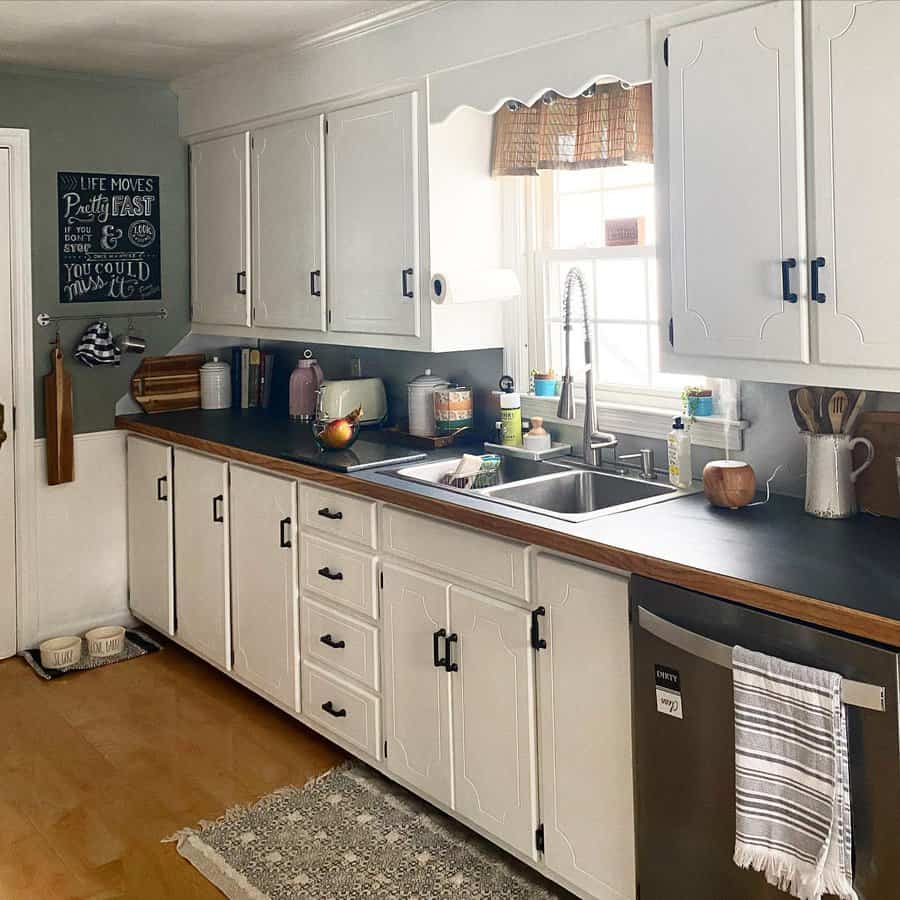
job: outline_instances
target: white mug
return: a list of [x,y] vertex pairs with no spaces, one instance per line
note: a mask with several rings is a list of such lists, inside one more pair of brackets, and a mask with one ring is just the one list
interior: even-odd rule
[[[845,434],[813,434],[804,432],[807,445],[807,461],[805,509],[807,513],[824,518],[845,518],[855,515],[858,511],[855,489],[855,483],[858,477],[874,460],[875,452],[872,442],[864,437],[851,437]],[[852,466],[852,449],[860,444],[867,448],[867,459],[856,470]]]

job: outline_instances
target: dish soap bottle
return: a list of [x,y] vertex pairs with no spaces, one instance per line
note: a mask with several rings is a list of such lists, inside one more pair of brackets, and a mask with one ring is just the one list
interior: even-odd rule
[[672,429],[667,438],[668,464],[669,481],[673,486],[683,489],[689,488],[692,480],[691,453],[691,441],[689,431],[685,429],[684,419],[680,416],[676,416],[673,421]]
[[505,375],[500,379],[499,386],[501,390],[500,396],[501,420],[501,444],[508,446],[522,447],[523,443],[522,432],[521,399],[519,393],[514,390],[514,380],[510,375]]
[[551,449],[551,439],[550,434],[543,428],[543,418],[539,416],[533,416],[531,419],[531,428],[523,437],[524,448],[531,451],[542,451]]

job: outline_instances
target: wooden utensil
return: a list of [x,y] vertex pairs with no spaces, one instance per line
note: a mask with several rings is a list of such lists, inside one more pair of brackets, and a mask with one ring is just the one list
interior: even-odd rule
[[[863,412],[859,417],[855,436],[868,438],[875,447],[874,461],[856,480],[857,501],[861,510],[879,515],[900,518],[900,494],[898,490],[895,459],[900,453],[900,412]],[[853,460],[858,465],[863,458],[861,454]]]
[[71,375],[65,371],[63,353],[57,340],[51,355],[51,370],[44,378],[47,468],[48,485],[56,485],[74,481],[74,449],[72,388]]
[[145,357],[131,380],[131,394],[146,414],[200,408],[200,368],[205,362],[204,354],[190,354],[165,357]]
[[850,393],[856,396],[851,396],[850,407],[845,417],[843,427],[845,433],[852,434],[857,420],[862,411],[866,396],[866,391],[856,391]]
[[796,404],[802,418],[806,426],[806,430],[812,433],[819,433],[819,427],[813,404],[813,397],[809,388],[803,387],[796,390]]
[[831,426],[831,433],[838,434],[843,432],[844,421],[849,408],[849,399],[847,393],[843,390],[836,390],[829,399],[828,404],[828,414]]

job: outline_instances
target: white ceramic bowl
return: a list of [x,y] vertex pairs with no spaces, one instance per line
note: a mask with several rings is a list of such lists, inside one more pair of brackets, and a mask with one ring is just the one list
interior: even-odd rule
[[102,626],[86,632],[84,636],[88,643],[88,650],[91,657],[107,657],[116,655],[122,652],[124,646],[125,628],[120,626]]
[[44,668],[59,669],[77,663],[81,657],[82,639],[76,636],[61,636],[44,641],[39,646],[41,663]]

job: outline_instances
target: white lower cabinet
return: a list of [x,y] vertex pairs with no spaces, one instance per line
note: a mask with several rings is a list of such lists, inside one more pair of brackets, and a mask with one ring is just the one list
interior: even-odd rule
[[175,534],[186,537],[176,558],[175,580],[176,590],[176,635],[188,647],[218,665],[231,668],[231,632],[229,543],[228,464],[224,461],[177,448],[174,452],[176,489],[174,496]]
[[129,572],[129,606],[136,616],[169,635],[174,634],[174,565],[172,494],[172,447],[130,434],[127,441],[128,560]]
[[546,866],[593,897],[609,900],[635,897],[634,808],[632,770],[630,640],[628,605],[628,579],[620,576],[541,554],[536,565],[537,602],[545,613],[537,618],[546,648],[537,652],[539,727],[540,783]]
[[299,639],[298,634],[299,597],[296,531],[297,511],[297,489],[294,481],[235,465],[231,469],[232,601],[234,672],[258,689],[291,709],[299,709],[298,678]]

